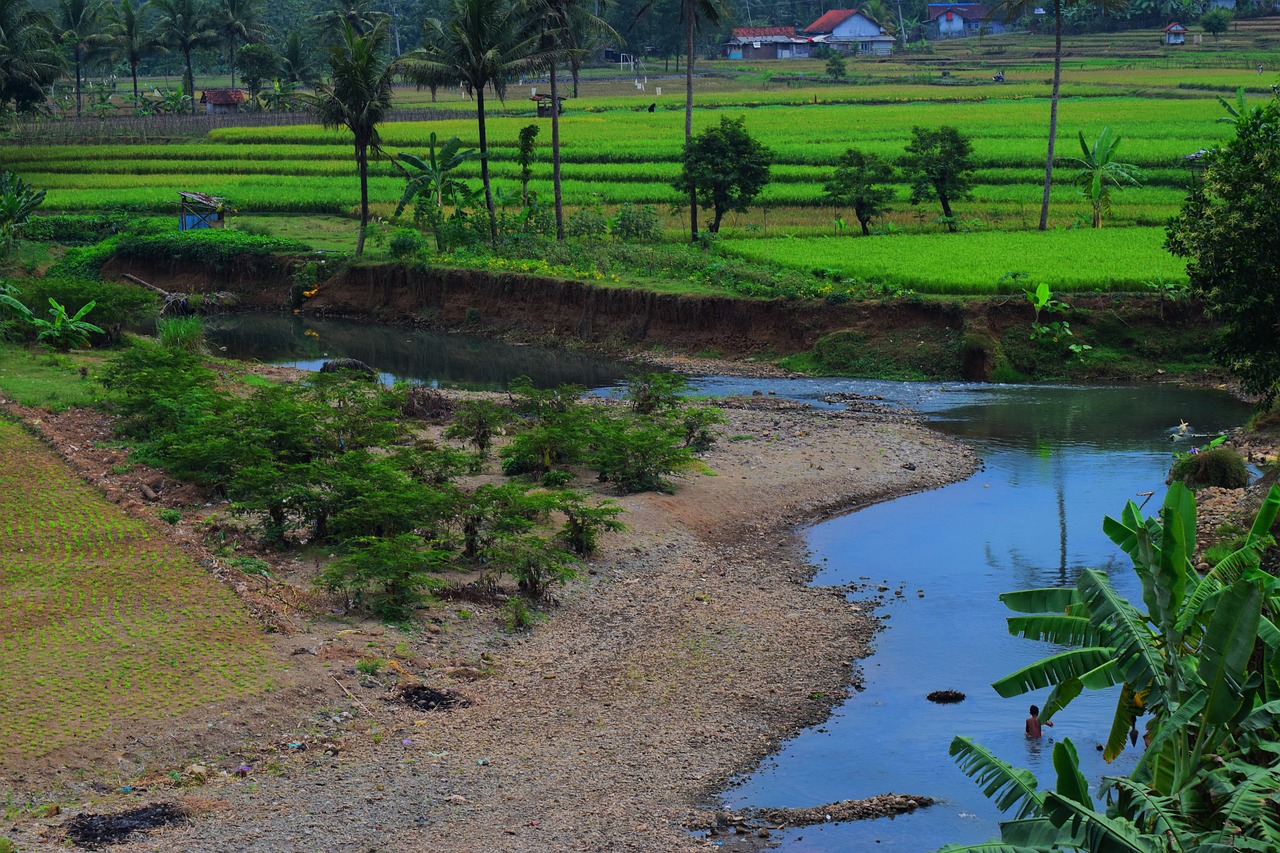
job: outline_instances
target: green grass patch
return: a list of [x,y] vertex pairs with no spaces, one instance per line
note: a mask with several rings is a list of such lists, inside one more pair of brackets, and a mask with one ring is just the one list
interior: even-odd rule
[[867,237],[738,239],[722,241],[725,250],[750,260],[802,270],[822,270],[826,275],[877,279],[926,292],[957,294],[1017,292],[1021,286],[1003,277],[1010,273],[1024,273],[1032,281],[1045,282],[1058,291],[1141,291],[1149,280],[1185,281],[1184,264],[1163,250],[1164,231],[1160,228],[1103,229],[1017,232],[978,232],[951,234],[897,234]]
[[0,394],[26,407],[37,407],[60,411],[70,408],[95,406],[107,399],[109,394],[96,379],[96,374],[104,359],[96,354],[56,354],[40,348],[30,348],[16,344],[0,342]]

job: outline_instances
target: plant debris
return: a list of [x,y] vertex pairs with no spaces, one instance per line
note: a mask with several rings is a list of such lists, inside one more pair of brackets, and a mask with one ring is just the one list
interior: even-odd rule
[[939,704],[950,704],[962,702],[967,698],[965,693],[953,690],[940,690],[931,692],[925,697],[930,701]]
[[175,803],[159,803],[119,813],[106,815],[86,814],[77,815],[67,823],[67,837],[78,846],[92,849],[103,846],[121,843],[136,831],[155,829],[174,823],[186,822],[186,812]]
[[423,711],[452,710],[459,707],[467,707],[472,703],[451,691],[438,691],[423,685],[405,687],[401,692],[401,699],[411,707]]

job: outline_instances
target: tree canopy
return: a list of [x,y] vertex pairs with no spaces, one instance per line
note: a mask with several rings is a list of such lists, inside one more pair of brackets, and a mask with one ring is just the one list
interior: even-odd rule
[[743,118],[722,117],[718,126],[711,127],[696,136],[686,145],[682,172],[673,185],[676,189],[692,194],[701,207],[713,209],[713,220],[707,230],[717,234],[725,212],[746,210],[767,182],[773,152],[755,139],[746,131]]
[[946,126],[931,130],[917,126],[912,128],[912,138],[899,162],[911,184],[911,204],[934,199],[940,202],[944,219],[949,231],[957,231],[950,202],[967,199],[971,196],[972,146],[968,138],[953,127]]

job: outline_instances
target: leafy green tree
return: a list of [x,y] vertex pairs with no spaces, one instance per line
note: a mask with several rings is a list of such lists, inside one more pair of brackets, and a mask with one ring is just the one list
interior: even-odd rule
[[109,37],[103,30],[105,0],[57,0],[57,24],[60,41],[71,48],[74,75],[77,118],[82,114],[82,93],[83,65],[98,54],[109,42]]
[[602,4],[597,0],[526,0],[533,18],[533,25],[542,30],[540,49],[544,52],[552,104],[551,121],[552,176],[557,241],[563,241],[565,237],[561,176],[559,94],[557,69],[559,63],[566,62],[576,71],[583,51],[581,38],[589,33],[608,34],[617,39],[617,34],[599,15]]
[[0,113],[12,103],[18,111],[27,112],[45,101],[48,86],[59,78],[65,67],[65,61],[56,41],[54,25],[44,13],[36,10],[25,0],[0,0]]
[[1200,24],[1206,32],[1211,34],[1216,38],[1229,30],[1232,19],[1232,13],[1228,8],[1216,7],[1205,12],[1200,19]]
[[1112,134],[1110,127],[1105,127],[1093,145],[1089,146],[1081,131],[1079,137],[1083,157],[1073,161],[1083,169],[1074,180],[1092,207],[1092,228],[1102,228],[1102,215],[1110,212],[1112,188],[1119,189],[1126,185],[1139,186],[1141,173],[1137,166],[1116,160],[1116,151],[1122,137]]
[[950,233],[957,230],[951,206],[952,202],[971,198],[972,146],[968,138],[954,127],[944,126],[932,131],[916,126],[912,128],[912,138],[899,162],[911,184],[911,203],[916,204],[933,199],[939,200],[944,219]]
[[362,255],[369,218],[368,187],[368,150],[379,145],[378,127],[392,107],[392,86],[398,66],[384,55],[387,31],[380,23],[366,35],[361,35],[349,24],[344,24],[342,41],[328,51],[332,82],[316,87],[315,101],[318,117],[326,128],[346,128],[351,131],[360,184],[361,210],[356,255]]
[[529,124],[519,130],[517,150],[517,163],[520,168],[521,191],[522,203],[526,208],[529,204],[528,184],[532,176],[531,165],[534,159],[535,141],[540,129],[537,124]]
[[1280,221],[1280,148],[1275,131],[1280,124],[1280,101],[1273,100],[1238,114],[1234,139],[1204,155],[1202,177],[1167,230],[1166,248],[1185,260],[1192,293],[1201,298],[1225,328],[1214,349],[1215,358],[1239,376],[1246,392],[1261,396],[1266,406],[1280,393],[1280,340],[1274,320],[1280,313],[1280,245],[1276,239],[1276,223]]
[[138,106],[140,102],[138,83],[138,66],[143,61],[166,50],[153,26],[151,0],[142,0],[136,4],[131,0],[120,0],[119,4],[107,7],[109,37],[111,41],[111,53],[114,58],[128,64],[132,81],[134,107]]
[[296,31],[291,31],[287,37],[282,58],[282,69],[284,82],[310,86],[317,81],[318,77],[311,60],[311,53],[304,47],[301,35]]
[[459,407],[453,421],[445,431],[445,437],[465,440],[473,446],[482,457],[487,455],[495,435],[499,434],[510,417],[510,411],[489,400],[471,400]]
[[414,608],[424,604],[430,591],[445,586],[445,581],[438,574],[447,568],[448,552],[428,547],[420,537],[407,533],[389,537],[361,537],[350,541],[351,551],[336,561],[318,577],[317,584],[326,591],[346,593],[356,606],[366,606],[381,618],[400,621],[409,618]]
[[560,493],[557,509],[565,515],[565,522],[560,533],[560,539],[570,551],[581,556],[588,556],[597,549],[601,533],[605,531],[619,531],[625,529],[625,525],[616,519],[623,511],[622,507],[610,500],[592,504],[585,493],[569,490]]
[[240,71],[243,83],[249,90],[251,100],[257,107],[259,95],[265,83],[274,79],[280,71],[281,56],[268,44],[257,42],[247,44],[237,53],[235,61],[236,68]]
[[513,0],[448,0],[445,18],[427,20],[424,46],[403,56],[405,76],[423,86],[428,81],[447,80],[458,84],[476,100],[481,171],[491,239],[497,240],[497,218],[489,171],[485,103],[485,91],[490,88],[500,98],[505,97],[507,83],[514,76],[524,71],[546,66],[550,54],[541,47],[541,33],[534,25],[526,6]]
[[849,148],[838,160],[834,178],[824,186],[825,199],[834,205],[851,208],[859,222],[864,236],[870,235],[869,224],[872,220],[885,214],[895,194],[889,183],[894,179],[893,165],[879,156]]
[[828,58],[826,62],[826,74],[834,81],[843,81],[847,75],[847,69],[846,62],[843,56],[837,52],[833,52]]
[[15,173],[9,170],[2,170],[0,174],[0,260],[6,259],[20,235],[46,196],[46,190],[33,188]]
[[747,210],[767,181],[774,152],[750,136],[745,128],[744,119],[722,117],[718,126],[708,128],[685,145],[682,174],[673,184],[676,189],[689,192],[700,206],[713,209],[713,220],[707,229],[713,234],[718,233],[725,212]]
[[231,71],[231,87],[236,88],[236,74],[239,67],[237,63],[237,50],[240,43],[252,43],[260,40],[266,36],[266,31],[261,22],[262,10],[258,0],[219,0],[211,13],[211,25],[223,42],[228,65]]
[[1280,584],[1259,567],[1262,550],[1275,545],[1270,532],[1280,508],[1280,487],[1271,488],[1240,547],[1202,577],[1193,566],[1197,515],[1192,493],[1176,482],[1166,496],[1161,519],[1145,518],[1131,501],[1119,520],[1107,518],[1103,529],[1130,557],[1142,583],[1144,612],[1115,592],[1102,572],[1084,572],[1075,589],[1028,590],[1000,596],[1019,615],[1009,618],[1010,633],[1070,647],[998,681],[994,686],[1005,697],[1053,685],[1042,719],[1047,719],[1085,690],[1122,685],[1104,756],[1109,761],[1136,738],[1136,718],[1150,713],[1142,756],[1129,776],[1103,779],[1109,806],[1101,811],[1090,795],[1070,740],[1054,745],[1057,789],[1041,792],[1031,772],[1012,767],[969,738],[956,737],[950,751],[1001,810],[1014,812],[1014,820],[1001,823],[1001,843],[942,848],[947,851],[1155,851],[1266,850],[1280,844],[1280,817],[1272,800],[1280,785],[1280,769],[1274,766],[1280,705],[1280,634],[1274,622],[1280,613]]
[[374,0],[329,0],[328,6],[319,10],[312,18],[313,25],[320,31],[322,42],[327,45],[340,45],[344,39],[344,27],[348,26],[359,36],[364,36],[370,33],[380,24],[389,25],[389,15],[376,9]]
[[190,108],[194,115],[196,108],[195,88],[192,55],[198,49],[216,46],[218,38],[205,9],[198,0],[152,0],[159,13],[158,33],[167,46],[179,50],[184,58],[183,90],[185,95],[191,98]]

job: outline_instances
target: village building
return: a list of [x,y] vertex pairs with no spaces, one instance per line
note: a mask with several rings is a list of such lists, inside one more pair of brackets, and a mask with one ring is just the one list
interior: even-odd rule
[[796,35],[794,27],[775,26],[777,27],[746,27],[733,29],[731,38],[724,46],[724,57],[731,59],[763,59],[768,60],[802,58],[810,57],[810,39]]
[[200,97],[200,103],[204,105],[207,114],[212,115],[238,113],[241,104],[248,100],[245,92],[238,89],[206,89]]
[[1188,29],[1179,23],[1175,21],[1164,28],[1165,43],[1169,45],[1181,45],[1185,43],[1185,39]]
[[926,37],[932,39],[966,37],[1007,32],[1009,28],[998,15],[994,16],[986,5],[974,3],[937,3],[927,5],[927,17],[925,25]]
[[815,43],[821,43],[846,54],[885,56],[890,53],[894,40],[878,22],[858,10],[830,10],[801,32]]

